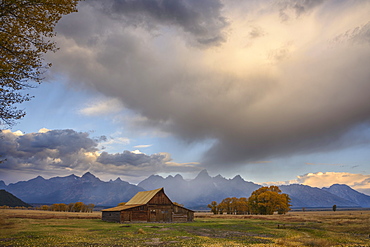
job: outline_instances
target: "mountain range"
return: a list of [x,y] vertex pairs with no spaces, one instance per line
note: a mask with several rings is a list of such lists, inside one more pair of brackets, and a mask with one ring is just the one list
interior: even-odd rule
[[[206,170],[202,170],[193,180],[185,180],[181,175],[169,176],[165,178],[158,175],[152,175],[136,185],[123,181],[119,178],[106,182],[101,180],[88,172],[81,177],[74,175],[63,177],[54,177],[47,180],[40,176],[30,180],[13,183],[7,185],[2,181],[0,181],[0,189],[4,189],[24,201],[31,204],[35,203],[39,204],[68,203],[80,201],[86,204],[93,203],[97,205],[114,206],[121,202],[126,202],[139,191],[151,190],[164,187],[166,193],[172,201],[183,204],[187,207],[194,209],[207,209],[207,205],[212,201],[220,202],[227,197],[249,197],[253,191],[262,186],[252,182],[246,181],[238,175],[231,179],[227,179],[219,175],[211,177]],[[360,193],[346,185],[335,184],[328,188],[318,188],[297,184],[279,186],[282,191],[290,196],[292,208],[331,207],[335,204],[338,207],[370,207],[370,196]]]

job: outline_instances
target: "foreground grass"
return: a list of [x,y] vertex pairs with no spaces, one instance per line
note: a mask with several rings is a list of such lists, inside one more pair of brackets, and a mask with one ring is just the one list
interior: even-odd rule
[[15,210],[0,210],[0,246],[324,246],[370,246],[370,211],[334,212],[291,212],[287,215],[259,216],[215,216],[208,214],[198,214],[195,221],[191,223],[182,223],[176,224],[162,223],[121,224],[104,222],[100,220],[100,213],[85,213],[81,214]]

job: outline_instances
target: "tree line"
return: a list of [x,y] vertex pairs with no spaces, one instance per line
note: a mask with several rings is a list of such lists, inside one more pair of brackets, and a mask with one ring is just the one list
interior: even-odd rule
[[92,212],[95,206],[94,204],[87,204],[87,205],[82,202],[78,202],[74,203],[71,203],[67,204],[61,203],[49,205],[43,205],[34,209],[38,210],[51,211],[70,212]]
[[262,187],[253,192],[249,198],[241,197],[242,198],[231,197],[223,199],[220,203],[215,202],[217,201],[212,201],[208,206],[213,214],[224,214],[222,213],[231,214],[253,214],[270,215],[277,211],[279,215],[287,213],[290,209],[290,204],[291,200],[289,196],[281,191],[278,186],[271,186],[269,187]]

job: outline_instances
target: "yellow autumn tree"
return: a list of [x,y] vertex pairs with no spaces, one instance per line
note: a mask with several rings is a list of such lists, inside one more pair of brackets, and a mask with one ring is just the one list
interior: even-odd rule
[[287,194],[281,193],[281,190],[276,186],[272,186],[268,187],[262,187],[252,193],[252,195],[248,198],[248,202],[250,213],[255,214],[270,215],[277,211],[280,214],[284,214],[290,210],[290,198]]
[[219,212],[219,207],[217,202],[216,201],[212,201],[211,203],[206,206],[209,208],[210,208],[212,213],[214,214],[218,214]]
[[219,205],[220,211],[224,212],[228,214],[232,214],[232,207],[231,203],[232,199],[230,198],[226,198],[224,199],[223,199]]
[[31,99],[30,95],[22,93],[22,90],[31,87],[28,81],[33,81],[39,84],[43,79],[43,72],[52,65],[44,62],[43,55],[50,51],[54,52],[58,49],[55,43],[50,39],[56,35],[54,31],[56,23],[60,20],[62,16],[77,11],[77,5],[80,0],[2,0],[0,3],[0,125],[12,125],[14,121],[23,117],[25,112],[17,109],[15,105]]
[[214,201],[210,204],[208,206],[214,214],[226,212],[228,214],[248,214],[249,212],[248,202],[246,198],[244,197],[239,198],[233,197],[230,197],[223,199],[220,204],[217,205],[217,202]]

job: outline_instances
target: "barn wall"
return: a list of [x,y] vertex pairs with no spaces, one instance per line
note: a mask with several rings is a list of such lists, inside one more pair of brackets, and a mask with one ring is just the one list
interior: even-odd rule
[[104,212],[103,210],[102,215],[102,219],[103,221],[114,222],[120,222],[120,212]]
[[176,205],[173,206],[173,210],[172,221],[175,222],[184,222],[193,221],[194,217],[194,213],[191,211],[182,207],[180,207]]
[[133,208],[121,211],[121,222],[148,222],[148,214],[147,207],[145,204],[144,206],[140,206]]
[[172,203],[169,199],[165,194],[163,191],[158,192],[151,200],[150,200],[148,204],[163,205],[171,205]]
[[194,219],[194,212],[189,210],[187,214],[188,218],[188,221],[193,221]]
[[123,223],[124,222],[188,222],[194,220],[194,212],[183,207],[175,205],[169,199],[162,190],[157,193],[146,205],[137,206],[125,209],[119,212],[103,212],[102,219],[106,221],[119,222]]
[[172,220],[172,215],[173,209],[172,205],[149,205],[148,207],[149,221],[152,222],[171,222]]

